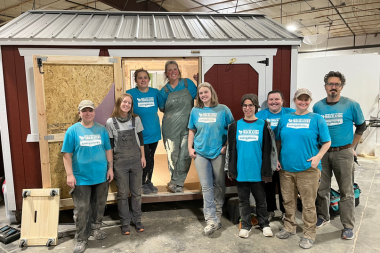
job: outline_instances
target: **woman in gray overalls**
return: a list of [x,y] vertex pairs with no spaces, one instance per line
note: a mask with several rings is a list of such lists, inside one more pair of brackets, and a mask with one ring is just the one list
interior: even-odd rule
[[[141,181],[143,169],[146,164],[144,152],[144,145],[142,133],[143,129],[140,117],[133,113],[133,100],[131,94],[122,94],[116,101],[114,110],[111,116],[106,123],[106,127],[109,134],[114,155],[114,177],[118,191],[117,195],[119,215],[121,219],[121,233],[127,236],[130,232],[129,226],[132,221],[137,232],[143,232],[144,228],[141,222],[141,193],[142,181]],[[131,194],[131,212],[128,203],[129,191]]]
[[178,192],[183,192],[183,186],[191,164],[191,158],[190,158],[187,146],[188,140],[188,130],[187,126],[191,110],[194,104],[194,99],[197,93],[197,89],[195,85],[190,79],[182,78],[176,61],[168,61],[165,65],[165,72],[168,83],[159,91],[164,101],[164,105],[160,105],[160,109],[165,113],[162,122],[162,129],[163,139],[168,158],[168,165],[171,176],[171,180],[168,184],[169,190],[175,193]]

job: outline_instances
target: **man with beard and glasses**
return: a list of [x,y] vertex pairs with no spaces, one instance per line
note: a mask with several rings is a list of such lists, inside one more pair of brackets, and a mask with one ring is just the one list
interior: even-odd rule
[[[355,219],[354,209],[355,205],[353,184],[354,182],[354,157],[356,154],[353,148],[358,142],[366,128],[365,120],[359,104],[355,101],[341,95],[341,92],[346,82],[344,75],[337,71],[331,71],[324,76],[325,88],[328,97],[316,103],[313,108],[313,112],[320,114],[325,119],[328,126],[331,138],[331,146],[322,159],[322,168],[321,183],[319,187],[317,198],[318,203],[317,208],[318,219],[316,225],[319,228],[330,222],[329,208],[330,204],[330,190],[332,173],[334,174],[338,184],[341,195],[339,205],[340,215],[340,219],[344,229],[342,233],[342,239],[354,239],[353,231],[354,227]],[[353,130],[353,123],[356,127],[355,134]]]

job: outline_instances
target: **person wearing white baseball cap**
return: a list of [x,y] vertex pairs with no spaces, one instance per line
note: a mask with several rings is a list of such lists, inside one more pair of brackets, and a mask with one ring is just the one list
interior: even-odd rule
[[331,145],[331,139],[326,122],[320,115],[308,111],[309,106],[312,99],[312,94],[308,89],[302,88],[296,91],[293,100],[296,106],[296,112],[283,115],[279,121],[276,131],[276,139],[279,158],[280,180],[281,190],[284,202],[285,211],[284,228],[275,235],[281,239],[286,239],[295,234],[297,225],[295,218],[297,206],[298,191],[302,199],[303,208],[302,213],[302,219],[304,223],[303,234],[299,246],[302,248],[307,249],[312,247],[316,236],[316,223],[317,219],[315,203],[321,175],[321,159]]
[[104,231],[100,229],[102,225],[102,220],[106,204],[106,200],[108,195],[108,185],[113,179],[113,156],[109,138],[106,128],[98,123],[94,122],[95,112],[95,106],[93,102],[89,100],[82,100],[78,106],[78,113],[81,121],[69,127],[65,134],[62,148],[63,160],[67,176],[67,184],[73,189],[70,191],[74,204],[74,219],[76,227],[76,233],[77,243],[73,250],[74,253],[80,253],[85,251],[88,238],[92,235],[95,239],[100,240],[105,239],[107,235]]

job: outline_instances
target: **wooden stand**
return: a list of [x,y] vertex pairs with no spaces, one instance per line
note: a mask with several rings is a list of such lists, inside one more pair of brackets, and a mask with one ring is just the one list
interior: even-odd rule
[[22,223],[21,221],[21,235],[19,243],[19,247],[30,246],[45,245],[48,247],[51,245],[57,245],[58,236],[58,221],[59,215],[60,189],[24,189],[22,194],[23,196]]

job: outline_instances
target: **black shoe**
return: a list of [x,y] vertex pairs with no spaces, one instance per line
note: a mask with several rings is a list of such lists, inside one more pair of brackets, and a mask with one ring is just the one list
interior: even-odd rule
[[148,194],[152,193],[151,189],[149,188],[148,184],[143,184],[141,190],[142,188],[142,194]]
[[144,227],[141,222],[137,222],[134,224],[136,232],[143,232],[144,231]]
[[147,184],[152,193],[157,193],[158,192],[158,188],[153,185],[153,183],[149,183]]

